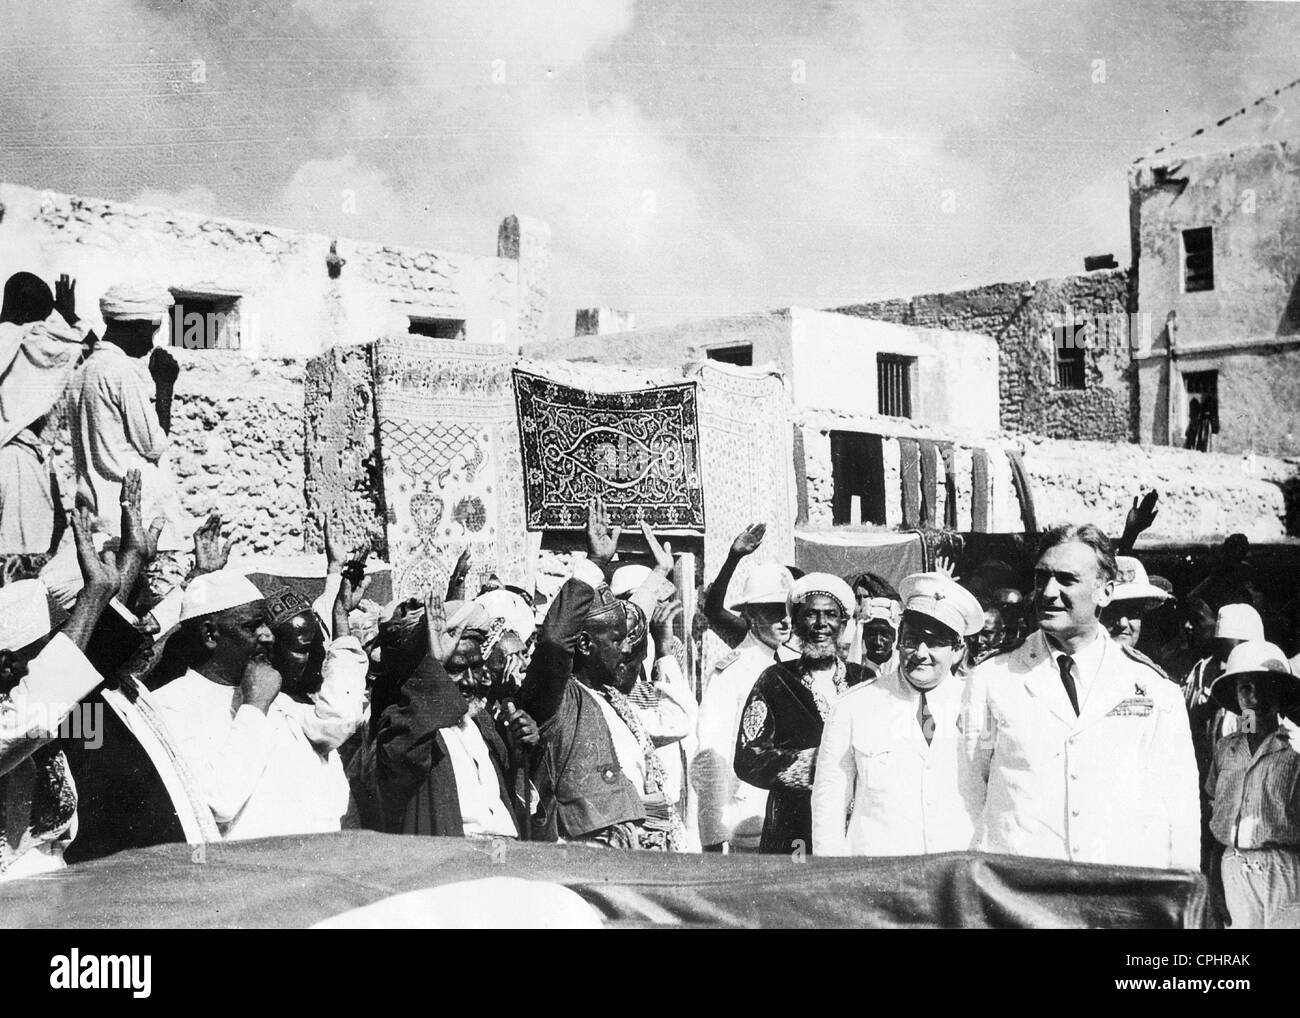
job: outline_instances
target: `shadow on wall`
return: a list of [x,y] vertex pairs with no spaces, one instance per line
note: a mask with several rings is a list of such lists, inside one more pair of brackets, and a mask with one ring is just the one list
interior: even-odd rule
[[1287,537],[1300,537],[1300,474],[1278,483],[1283,493],[1286,508],[1285,523]]

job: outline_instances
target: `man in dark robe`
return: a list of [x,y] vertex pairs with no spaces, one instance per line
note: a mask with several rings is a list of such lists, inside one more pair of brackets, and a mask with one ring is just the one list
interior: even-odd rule
[[735,749],[734,768],[738,779],[769,791],[760,847],[763,853],[812,853],[811,792],[815,762],[824,723],[836,698],[865,677],[862,665],[844,661],[843,632],[856,604],[853,592],[843,580],[830,574],[810,572],[795,582],[788,599],[789,613],[802,648],[800,660],[774,663],[758,677],[743,710]]
[[454,836],[518,837],[512,792],[507,778],[510,762],[506,746],[487,712],[473,711],[447,668],[469,633],[481,633],[490,621],[481,607],[470,602],[448,623],[442,600],[431,596],[425,610],[430,649],[393,693],[393,700],[384,708],[375,732],[375,764],[384,828],[389,833]]
[[591,506],[588,525],[588,557],[575,563],[574,573],[557,594],[540,629],[536,646],[520,695],[520,706],[538,723],[541,739],[533,777],[542,801],[534,825],[534,839],[575,841],[610,847],[635,848],[646,816],[640,793],[622,768],[601,698],[593,690],[614,684],[627,632],[625,612],[605,582],[604,572],[617,546],[619,528],[610,529],[602,502],[596,499]]

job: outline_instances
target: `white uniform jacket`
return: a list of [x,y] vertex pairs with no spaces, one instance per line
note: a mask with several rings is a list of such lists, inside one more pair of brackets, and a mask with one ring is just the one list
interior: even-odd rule
[[1076,717],[1062,684],[1056,661],[1042,632],[1037,630],[1019,647],[977,665],[967,682],[962,713],[963,763],[987,789],[972,848],[979,851],[1085,862],[1196,870],[1199,866],[1200,840],[1197,774],[1185,705],[1179,689],[1150,664],[1128,652],[1102,631],[1101,664]]
[[691,768],[691,782],[697,794],[699,835],[703,846],[734,841],[742,848],[757,848],[763,825],[768,792],[740,780],[735,774],[733,760],[743,708],[758,676],[776,661],[773,650],[749,633],[737,648],[719,662],[705,686],[698,713],[698,744]]
[[921,694],[894,667],[872,682],[849,689],[834,705],[825,726],[816,766],[812,797],[813,844],[817,855],[908,855],[968,850],[983,798],[983,784],[972,779],[970,768],[959,767],[962,745],[958,724],[964,683],[961,677],[951,676],[925,695],[935,726],[932,741],[927,745],[917,717]]

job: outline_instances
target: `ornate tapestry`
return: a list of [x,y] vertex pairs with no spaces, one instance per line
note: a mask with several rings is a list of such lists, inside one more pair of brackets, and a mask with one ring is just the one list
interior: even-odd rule
[[[750,569],[759,562],[793,563],[795,506],[792,452],[792,433],[787,394],[782,377],[769,371],[703,362],[694,371],[700,386],[700,421],[706,505],[710,526],[705,535],[702,580],[711,581],[721,566],[736,535],[751,523],[764,522],[768,529],[758,552],[743,559],[731,584],[732,593],[740,592]],[[710,631],[703,640],[703,676],[730,649]]]
[[695,383],[678,384],[614,393],[580,390],[531,373],[515,370],[514,385],[525,480],[524,487],[528,529],[580,529],[585,526],[588,504],[595,493],[603,497],[612,523],[629,528],[644,520],[656,528],[704,529],[705,511],[700,469],[699,434]]
[[522,476],[511,383],[512,356],[497,347],[415,337],[382,339],[375,347],[375,397],[384,485],[383,497],[395,596],[422,596],[430,588],[445,593],[450,572],[462,550],[472,556],[466,590],[476,593],[483,579],[495,571],[504,582],[531,589],[532,563],[528,550],[523,517]]

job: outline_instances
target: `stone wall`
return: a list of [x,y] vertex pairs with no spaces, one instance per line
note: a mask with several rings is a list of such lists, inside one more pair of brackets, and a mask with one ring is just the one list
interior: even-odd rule
[[[1024,531],[1020,505],[1012,484],[1006,449],[1020,451],[1032,491],[1039,529],[1058,523],[1092,521],[1113,535],[1120,533],[1133,497],[1151,488],[1160,492],[1160,512],[1147,537],[1156,540],[1184,541],[1218,539],[1237,531],[1255,540],[1274,540],[1295,533],[1297,470],[1295,462],[1271,457],[1199,453],[1157,446],[1053,439],[1028,435],[976,442],[957,432],[911,426],[886,419],[796,411],[796,424],[802,431],[808,527],[831,527],[833,488],[829,435],[831,431],[863,432],[883,436],[886,525],[892,528],[903,524],[899,438],[925,438],[954,443],[958,530],[971,529],[971,453],[976,444],[990,452],[990,519],[993,532],[1015,533]],[[940,485],[938,518],[943,519],[943,491]]]
[[463,320],[465,340],[518,349],[523,339],[535,339],[547,306],[549,279],[549,228],[534,222],[496,257],[370,243],[191,213],[57,193],[0,182],[0,280],[17,270],[33,271],[51,283],[62,272],[78,280],[78,313],[94,322],[99,298],[110,285],[125,281],[150,281],[187,294],[238,299],[239,348],[251,356],[307,358],[338,345],[363,343],[408,329],[411,318]]
[[[1126,331],[1130,303],[1128,270],[1109,270],[1058,279],[995,284],[970,290],[870,302],[835,308],[836,312],[910,325],[983,333],[997,340],[999,357],[999,391],[1001,428],[1010,432],[1039,434],[1055,438],[1131,441],[1136,433],[1135,409],[1131,395],[1130,351]],[[1101,340],[1088,348],[1085,390],[1067,390],[1056,387],[1053,329],[1069,316],[1100,323]]]
[[[177,482],[183,508],[197,523],[216,510],[222,514],[226,534],[237,539],[239,553],[287,555],[304,550],[304,494],[303,363],[290,360],[251,361],[234,351],[177,351],[181,369],[173,405],[172,443],[168,453]],[[64,502],[70,506],[76,489],[66,424],[55,430],[54,460]]]

